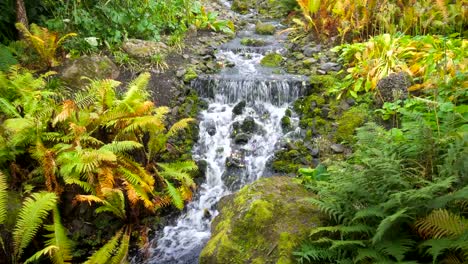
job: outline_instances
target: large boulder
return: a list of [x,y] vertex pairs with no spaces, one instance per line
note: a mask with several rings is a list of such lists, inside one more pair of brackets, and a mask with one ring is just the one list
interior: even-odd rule
[[310,231],[321,224],[319,209],[306,200],[315,194],[307,190],[292,178],[286,177],[274,177],[261,179],[243,188],[238,193],[222,198],[218,205],[219,212],[212,224],[212,236],[201,253],[200,258],[200,264],[237,263],[271,263],[286,264],[295,262],[292,253],[303,239],[307,238]]
[[376,97],[376,101],[378,106],[382,105],[386,102],[394,102],[398,100],[402,100],[408,98],[408,88],[412,85],[410,77],[407,73],[403,72],[393,73],[386,77],[381,79],[377,84],[377,88],[380,96]]
[[149,58],[157,54],[165,53],[168,47],[164,43],[160,42],[151,41],[136,39],[129,39],[124,42],[122,46],[125,51],[131,56],[137,58]]
[[88,85],[90,81],[88,80],[114,79],[118,78],[119,74],[118,68],[108,57],[104,56],[96,55],[90,56],[83,56],[79,58],[69,61],[65,64],[60,72],[60,77],[67,85],[73,89],[81,89]]

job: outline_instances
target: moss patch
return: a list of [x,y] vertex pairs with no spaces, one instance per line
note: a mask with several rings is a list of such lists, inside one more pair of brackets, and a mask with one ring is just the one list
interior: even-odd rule
[[264,40],[251,38],[245,38],[241,39],[241,44],[245,46],[255,47],[259,47],[264,46],[267,44]]
[[212,227],[213,235],[200,255],[200,263],[280,263],[285,264],[294,263],[292,252],[298,242],[307,237],[310,230],[320,224],[319,213],[317,208],[304,199],[314,195],[290,177],[273,177],[262,179],[241,189],[237,194],[223,198],[219,204],[220,213],[213,222]]
[[276,67],[280,66],[283,60],[282,56],[280,54],[274,53],[270,53],[261,59],[260,64],[266,67]]
[[256,24],[255,32],[258,34],[263,35],[272,35],[275,33],[276,29],[274,25],[267,23],[262,23],[260,22]]
[[363,125],[366,120],[367,116],[367,110],[368,112],[367,106],[363,104],[357,107],[354,107],[343,113],[343,115],[337,120],[338,126],[335,137],[338,142],[340,141],[353,142],[354,140],[355,129]]

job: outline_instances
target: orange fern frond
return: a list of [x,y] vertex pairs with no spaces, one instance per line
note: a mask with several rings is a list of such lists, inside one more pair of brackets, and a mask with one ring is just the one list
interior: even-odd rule
[[439,209],[433,211],[426,217],[417,221],[415,225],[420,235],[425,238],[433,238],[437,239],[445,237],[455,237],[463,234],[463,233],[468,231],[468,220],[461,216],[444,209]]

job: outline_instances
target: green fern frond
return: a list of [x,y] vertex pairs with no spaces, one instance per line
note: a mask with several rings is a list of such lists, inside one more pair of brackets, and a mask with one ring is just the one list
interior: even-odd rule
[[460,235],[468,231],[468,220],[463,217],[459,215],[454,214],[447,210],[443,209],[433,210],[429,215],[419,220],[415,223],[420,235],[426,238],[438,238],[447,237],[452,238]]
[[110,259],[109,263],[112,264],[120,264],[127,263],[126,261],[128,253],[130,238],[131,231],[129,227],[128,227],[126,231],[123,235],[121,241],[120,247],[119,248],[116,252],[114,256]]
[[41,250],[37,252],[26,260],[24,263],[25,264],[31,263],[35,263],[40,260],[43,256],[52,255],[54,251],[58,250],[58,247],[57,247],[53,245],[52,246],[48,246]]
[[145,191],[150,192],[153,190],[153,186],[150,185],[142,180],[140,176],[133,172],[125,168],[122,167],[118,169],[118,170],[125,179],[126,180],[131,184],[134,186],[141,186]]
[[326,214],[331,218],[338,223],[340,223],[343,218],[344,218],[342,212],[343,211],[338,208],[334,208],[333,205],[333,204],[326,203],[314,198],[312,198],[308,199],[308,201],[315,205],[319,207],[320,211],[324,212]]
[[362,247],[362,248],[366,247],[366,241],[364,240],[334,240],[333,239],[332,244],[329,249],[332,250],[336,250],[344,248],[353,248],[353,249]]
[[366,261],[373,261],[371,262],[366,262],[369,263],[374,263],[374,261],[379,260],[381,260],[385,258],[382,254],[382,253],[373,248],[360,248],[358,249],[357,250],[357,254],[355,258],[354,256],[354,262],[356,263],[360,263]]
[[343,225],[333,226],[317,227],[312,230],[309,235],[312,236],[319,233],[324,232],[329,232],[334,233],[338,232],[344,235],[352,233],[362,233],[369,234],[373,232],[373,230],[370,226],[362,224],[355,224],[357,225],[345,226]]
[[141,102],[139,103],[146,101],[148,97],[148,92],[147,94],[146,88],[149,82],[151,75],[148,73],[142,73],[128,85],[128,90],[124,95],[122,102],[123,104],[128,105],[130,106],[135,104],[136,103]]
[[357,211],[352,220],[352,222],[366,218],[374,218],[383,219],[386,215],[382,209],[377,207],[370,207],[372,208],[367,208],[361,209],[358,211]]
[[7,203],[8,191],[7,193],[8,186],[6,178],[4,174],[0,170],[0,225],[4,224],[7,214]]
[[104,145],[101,149],[113,152],[114,153],[123,153],[132,151],[143,147],[143,145],[137,142],[133,141],[112,141],[114,142]]
[[71,185],[75,184],[82,188],[85,192],[90,193],[95,193],[94,188],[92,185],[86,182],[82,181],[77,177],[72,177],[69,175],[64,177],[64,182],[69,185]]
[[[426,253],[433,257],[433,263],[437,263],[439,257],[446,253],[453,252],[457,250],[461,250],[464,254],[467,259],[468,245],[468,232],[456,239],[445,238],[435,239],[431,239],[424,242],[419,246],[422,248],[427,248]],[[466,258],[465,261],[468,261]]]
[[184,129],[188,127],[191,122],[194,122],[195,119],[191,118],[186,118],[180,120],[174,124],[172,125],[167,134],[170,137],[176,135],[178,131],[184,130]]
[[18,215],[18,219],[13,234],[13,242],[15,250],[15,254],[18,258],[22,255],[23,251],[30,243],[46,217],[48,216],[49,212],[55,208],[58,199],[55,193],[43,192],[34,193],[24,201],[23,206],[22,206]]
[[141,116],[143,117],[138,117],[130,118],[126,119],[129,121],[129,125],[123,129],[120,133],[121,134],[129,133],[144,132],[149,132],[156,133],[164,130],[165,129],[164,124],[160,118],[156,116]]
[[400,239],[395,239],[382,241],[377,245],[376,246],[379,250],[379,251],[384,253],[388,256],[390,256],[397,260],[399,264],[400,263],[403,262],[404,258],[405,258],[405,254],[413,250],[416,243],[414,240],[407,238],[402,238]]
[[196,164],[192,161],[187,161],[189,162],[177,163],[157,163],[160,168],[164,169],[158,173],[166,178],[168,178],[175,179],[185,185],[191,187],[195,185],[194,181],[193,180],[188,172],[189,172],[197,169]]
[[301,264],[305,260],[309,262],[318,261],[328,261],[335,260],[336,262],[336,252],[334,252],[326,248],[320,247],[306,243],[302,245],[299,251],[293,252],[293,255],[296,256]]
[[104,202],[102,206],[98,207],[95,211],[96,213],[109,212],[113,213],[113,214],[122,219],[126,219],[125,202],[125,200],[124,195],[122,191],[118,189],[106,189],[106,188],[102,190],[105,198],[103,202]]
[[118,252],[120,244],[120,241],[123,235],[123,231],[121,228],[116,234],[113,238],[112,238],[102,247],[91,256],[88,259],[84,264],[97,264],[108,263],[110,259],[114,256],[116,252]]
[[53,211],[53,215],[54,221],[53,225],[46,226],[46,229],[51,232],[53,232],[45,236],[45,237],[50,239],[46,241],[46,247],[56,247],[49,254],[50,258],[54,264],[60,264],[71,263],[72,257],[72,251],[74,244],[67,236],[67,231],[61,223],[61,218],[57,206]]
[[410,218],[412,217],[407,214],[408,208],[404,208],[391,215],[382,220],[377,228],[376,232],[373,238],[372,239],[372,243],[375,244],[381,241],[389,229],[399,222],[406,219],[412,219]]
[[165,180],[165,181],[167,185],[166,189],[169,195],[172,199],[172,203],[180,210],[182,210],[184,207],[184,203],[180,193],[178,189],[173,186],[168,180]]
[[21,116],[18,112],[17,110],[12,103],[7,100],[3,98],[0,98],[0,111],[4,113],[7,117],[14,118],[21,118]]
[[464,187],[452,193],[447,194],[443,196],[437,197],[431,204],[431,208],[441,208],[445,207],[448,203],[455,201],[461,200],[465,200],[468,195],[468,186],[464,186]]

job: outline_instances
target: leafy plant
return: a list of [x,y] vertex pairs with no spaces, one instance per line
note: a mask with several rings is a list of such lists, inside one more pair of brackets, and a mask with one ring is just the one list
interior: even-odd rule
[[193,24],[200,29],[210,29],[214,31],[220,31],[225,33],[234,34],[235,29],[232,21],[226,20],[218,20],[217,18],[218,14],[215,12],[207,12],[204,7],[200,5],[199,9],[195,9],[195,16],[193,20]]
[[59,38],[57,32],[51,32],[46,28],[39,27],[35,24],[30,24],[30,30],[27,29],[26,26],[21,23],[17,23],[16,26],[19,31],[21,31],[43,61],[48,67],[53,67],[58,66],[59,63],[56,57],[57,50],[63,43],[66,39],[72,37],[77,36],[77,33],[69,33]]

